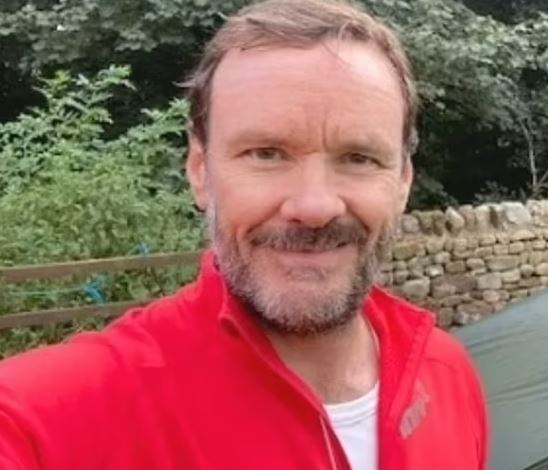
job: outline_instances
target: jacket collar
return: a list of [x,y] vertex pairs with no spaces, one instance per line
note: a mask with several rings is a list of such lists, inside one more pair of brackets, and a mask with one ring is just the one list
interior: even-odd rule
[[[410,304],[375,286],[364,301],[362,312],[372,326],[379,341],[380,357],[380,418],[397,422],[399,415],[411,393],[413,380],[416,376],[429,335],[434,325],[434,318],[431,313]],[[323,410],[321,404],[308,388],[283,364],[257,320],[250,315],[243,304],[232,294],[217,267],[213,252],[209,249],[203,255],[198,283],[198,295],[207,302],[208,310],[215,315],[223,326],[245,339],[257,354],[263,358],[270,367],[290,381],[315,404]]]

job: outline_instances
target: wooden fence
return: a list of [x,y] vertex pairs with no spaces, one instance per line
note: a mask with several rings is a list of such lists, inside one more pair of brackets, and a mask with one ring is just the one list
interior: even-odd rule
[[[92,274],[135,270],[154,269],[178,266],[183,267],[197,264],[202,252],[196,252],[167,253],[115,258],[86,260],[82,261],[11,267],[0,268],[0,285],[20,283],[27,281],[46,279],[50,280],[71,277],[79,278],[88,276]],[[141,301],[116,302],[97,305],[43,310],[0,315],[0,330],[11,328],[59,323],[96,316],[109,317],[119,315],[130,308],[148,303],[151,299]]]

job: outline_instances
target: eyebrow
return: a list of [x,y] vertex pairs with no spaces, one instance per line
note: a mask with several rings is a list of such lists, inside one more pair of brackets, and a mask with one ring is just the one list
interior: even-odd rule
[[274,132],[271,130],[264,130],[244,129],[246,130],[237,131],[232,135],[228,142],[228,147],[230,148],[254,145],[258,145],[272,147],[288,147],[291,139],[291,132],[287,133],[281,132]]
[[[278,132],[274,132],[270,129],[244,129],[235,132],[228,142],[228,148],[234,148],[247,147],[256,145],[264,147],[285,148],[295,148],[303,145],[304,140],[297,140],[297,145],[295,145],[294,130],[286,130]],[[331,150],[341,151],[358,151],[375,155],[387,157],[395,157],[397,153],[395,146],[391,144],[384,139],[377,136],[363,139],[349,139],[336,142],[335,146],[331,145]]]

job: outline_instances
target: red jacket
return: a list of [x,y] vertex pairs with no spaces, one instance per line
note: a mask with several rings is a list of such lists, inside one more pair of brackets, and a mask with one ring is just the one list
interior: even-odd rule
[[[186,469],[289,470],[349,469],[348,463],[318,398],[280,361],[263,332],[229,293],[209,254],[205,256],[199,280],[173,296],[156,301],[146,308],[130,312],[102,332],[80,334],[65,344],[43,348],[0,363],[0,470],[181,470]],[[483,470],[486,465],[486,426],[484,402],[478,380],[463,349],[455,339],[433,327],[432,316],[378,289],[374,289],[362,309],[375,329],[380,343],[379,457],[381,470]]]

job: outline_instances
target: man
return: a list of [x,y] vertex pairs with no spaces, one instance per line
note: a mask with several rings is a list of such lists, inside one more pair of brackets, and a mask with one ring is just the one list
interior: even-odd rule
[[486,420],[481,388],[460,344],[434,327],[431,315],[373,286],[375,274],[392,229],[404,209],[412,179],[411,153],[414,147],[417,97],[408,62],[393,32],[349,3],[333,0],[269,0],[249,7],[230,19],[211,41],[189,84],[192,126],[186,172],[197,204],[207,213],[213,250],[205,255],[198,280],[173,296],[126,315],[103,332],[79,335],[65,344],[36,351],[7,361],[0,368],[0,468],[12,470],[163,469],[237,469],[472,470],[486,467]]

